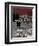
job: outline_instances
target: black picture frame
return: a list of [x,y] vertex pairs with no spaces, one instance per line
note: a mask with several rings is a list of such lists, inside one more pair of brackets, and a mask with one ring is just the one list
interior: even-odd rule
[[[5,2],[5,44],[14,44],[18,43],[16,44],[21,43],[26,43],[37,42],[37,4],[28,3],[24,3],[14,2]],[[35,37],[36,35],[35,40],[29,41],[22,41],[18,42],[20,41],[16,42],[9,42],[9,4],[12,4],[21,5],[19,4],[24,5],[31,5],[36,7],[36,19],[35,17],[36,21],[35,24],[36,22],[36,33]],[[6,18],[6,16],[7,16],[7,17]],[[7,27],[7,28],[6,29],[6,27]]]

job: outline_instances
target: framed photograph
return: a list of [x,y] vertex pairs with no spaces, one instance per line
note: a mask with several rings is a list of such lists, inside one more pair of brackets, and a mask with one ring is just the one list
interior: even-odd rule
[[18,3],[12,2],[5,2],[5,44],[9,44],[18,43],[26,43],[33,42],[37,42],[37,4],[23,3],[16,2]]

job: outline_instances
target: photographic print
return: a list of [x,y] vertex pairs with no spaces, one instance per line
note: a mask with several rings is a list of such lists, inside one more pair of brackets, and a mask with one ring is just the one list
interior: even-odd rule
[[36,18],[37,14],[36,13],[37,9],[35,8],[37,8],[37,4],[31,4],[19,3],[12,3],[10,2],[9,4],[9,2],[5,4],[6,10],[5,9],[6,13],[5,11],[6,15],[5,13],[6,17],[6,33],[5,31],[6,35],[5,37],[6,37],[5,41],[6,40],[5,42],[8,43],[18,43],[31,42],[36,42],[37,40],[36,36],[37,38],[36,32],[37,34],[36,25],[36,20],[37,22]]
[[14,38],[18,38],[19,36],[19,38],[23,37],[21,38],[25,37],[29,37],[30,36],[31,38],[32,34],[32,9],[34,8],[30,7],[25,7],[15,6],[11,6],[11,39]]

